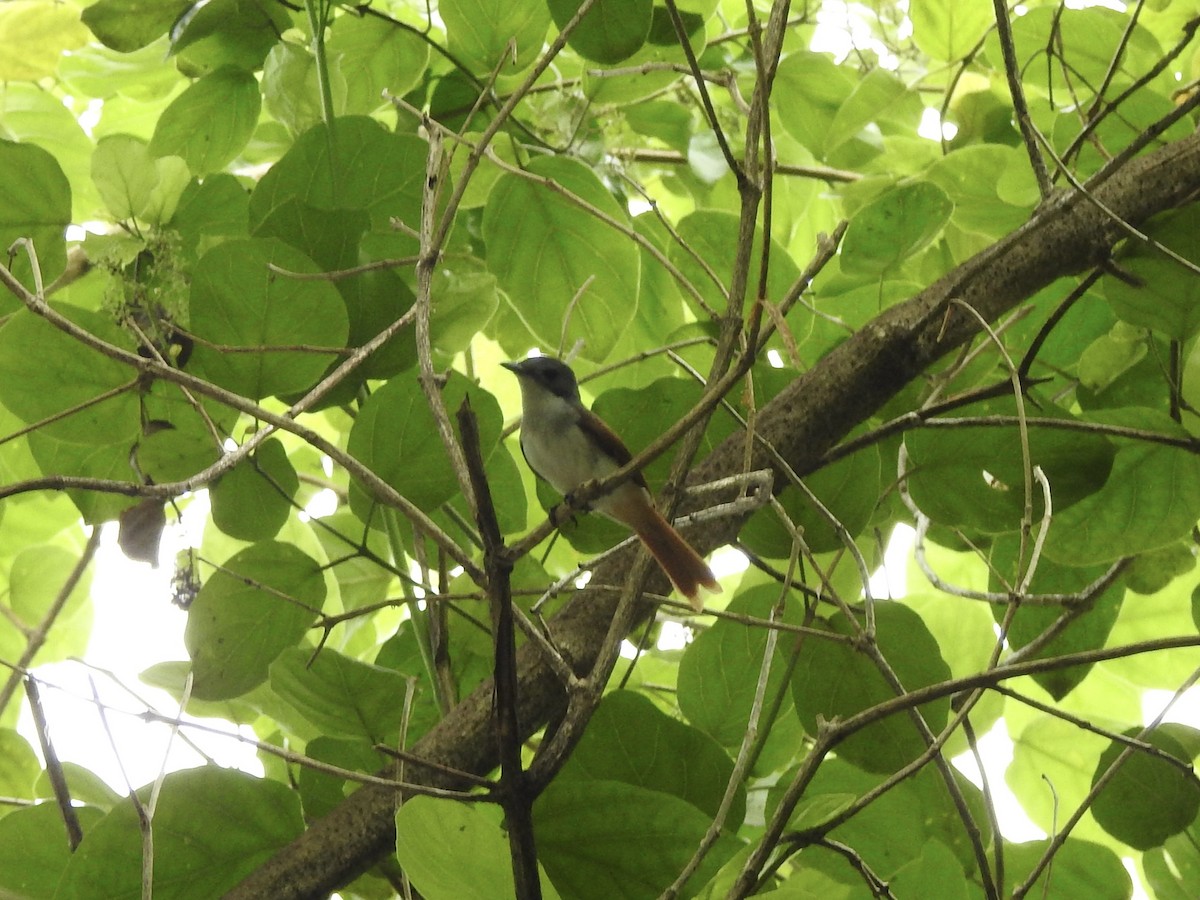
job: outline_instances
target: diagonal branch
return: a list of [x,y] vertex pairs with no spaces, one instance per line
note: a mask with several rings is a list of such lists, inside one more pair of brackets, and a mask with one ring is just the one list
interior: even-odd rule
[[[907,302],[884,311],[793,382],[760,411],[757,428],[766,442],[801,476],[817,468],[824,453],[938,359],[979,334],[978,321],[954,310],[951,300],[959,299],[991,322],[1056,279],[1087,270],[1105,259],[1124,234],[1100,208],[1073,192],[1064,192],[1044,203],[1026,225],[953,270]],[[359,790],[246,879],[227,896],[234,898],[299,898],[323,895],[350,881],[393,847],[395,790],[371,784]],[[1089,190],[1114,214],[1135,227],[1152,215],[1185,204],[1200,188],[1200,136],[1194,135],[1133,160]],[[497,763],[492,710],[493,684],[481,685],[412,748],[419,757],[478,774],[491,771]],[[615,610],[615,594],[576,595],[548,624],[554,644],[564,659],[578,671],[590,668]],[[566,698],[560,681],[536,644],[527,642],[518,652],[519,720],[524,734],[531,734],[562,709]],[[693,472],[696,481],[710,481],[742,471],[748,454],[750,467],[776,469],[760,441],[746,454],[745,435],[737,432],[711,452]],[[700,522],[688,535],[702,553],[735,539],[741,522],[737,517]],[[619,584],[630,567],[631,551],[615,555],[595,571],[595,581]],[[407,778],[443,788],[463,786],[443,771],[408,762]],[[959,689],[994,683],[1014,675],[1012,666],[982,673]],[[1065,662],[1038,660],[1027,663],[1026,669]],[[899,701],[915,703],[919,694],[908,694]],[[666,586],[652,575],[650,589]],[[696,508],[696,501],[685,500],[682,506]]]

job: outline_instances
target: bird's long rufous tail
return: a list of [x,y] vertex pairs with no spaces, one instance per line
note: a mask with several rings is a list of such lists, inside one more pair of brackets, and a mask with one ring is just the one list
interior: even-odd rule
[[633,524],[636,533],[682,595],[686,597],[694,610],[698,612],[703,609],[703,601],[700,596],[701,589],[714,593],[721,593],[721,587],[706,562],[667,520],[654,507],[647,507]]

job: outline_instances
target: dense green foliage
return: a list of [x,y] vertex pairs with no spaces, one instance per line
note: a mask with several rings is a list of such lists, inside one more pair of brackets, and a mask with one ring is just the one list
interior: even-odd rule
[[[726,350],[747,369],[703,428],[695,459],[775,410],[769,402],[850,336],[1021,226],[1053,190],[1071,191],[1128,148],[1144,153],[1192,134],[1197,3],[1137,3],[1124,12],[1030,0],[1003,30],[984,0],[788,4],[756,0],[598,0],[579,20],[580,0],[389,0],[364,6],[246,0],[11,1],[0,5],[0,246],[11,247],[0,305],[0,663],[0,873],[0,897],[132,897],[216,897],[259,869],[388,762],[385,748],[413,747],[493,673],[489,589],[454,412],[469,399],[501,532],[514,544],[558,499],[532,479],[511,430],[519,395],[500,363],[531,350],[573,356],[588,399],[637,452],[692,410]],[[910,384],[881,384],[847,451],[801,474],[826,511],[793,485],[748,518],[737,540],[754,564],[729,576],[681,650],[658,642],[687,606],[670,605],[636,634],[638,661],[622,660],[573,753],[531,803],[544,896],[656,898],[676,882],[677,896],[870,897],[1130,897],[1127,856],[1157,898],[1200,897],[1200,785],[1190,770],[1200,730],[1143,719],[1143,692],[1187,688],[1200,670],[1195,560],[1200,501],[1200,293],[1197,208],[1182,206],[1143,226],[1155,243],[1126,238],[1106,268],[1053,280]],[[163,524],[186,514],[203,488],[212,502],[202,544],[175,561],[189,660],[163,659],[142,676],[201,714],[251,726],[264,743],[262,779],[213,766],[173,773],[138,793],[154,804],[152,877],[137,809],[77,765],[66,770],[84,840],[68,852],[47,777],[16,725],[25,670],[86,653],[94,529],[118,520],[126,553],[154,560]],[[343,897],[389,897],[405,879],[428,899],[511,896],[519,826],[495,803],[416,795],[397,810],[395,855],[327,866]],[[514,563],[511,587],[522,612],[563,577],[543,616],[561,608],[577,566],[623,538],[619,528],[582,515]],[[1006,782],[1049,840],[1014,844],[997,835],[993,798],[947,764],[998,722],[1015,742]],[[918,529],[903,599],[864,597],[864,581],[898,523]],[[675,447],[644,469],[654,487],[671,477]],[[337,511],[313,519],[304,507],[332,491]],[[542,718],[524,749],[527,765],[547,735]],[[1027,113],[1010,96],[1010,72],[1022,86]]]

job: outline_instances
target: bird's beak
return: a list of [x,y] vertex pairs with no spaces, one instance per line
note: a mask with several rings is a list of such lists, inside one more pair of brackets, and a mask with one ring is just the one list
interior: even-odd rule
[[521,374],[522,370],[522,364],[518,362],[505,361],[500,363],[501,366],[517,374]]

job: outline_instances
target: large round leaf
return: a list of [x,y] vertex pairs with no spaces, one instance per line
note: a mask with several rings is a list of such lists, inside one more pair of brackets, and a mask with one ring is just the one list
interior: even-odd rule
[[[1046,555],[1067,565],[1081,566],[1108,562],[1165,546],[1189,534],[1200,515],[1200,459],[1187,450],[1156,443],[1133,441],[1120,444],[1109,477],[1102,488],[1069,508],[1055,514],[1045,548]],[[1097,420],[1178,437],[1187,433],[1163,412],[1146,409],[1093,413]]]
[[[157,897],[219,897],[303,831],[299,800],[286,784],[215,766],[167,773],[158,794],[154,825],[153,893]],[[142,892],[144,838],[133,803],[121,803],[86,833],[86,839],[71,858],[55,896],[67,900],[91,900],[98,897],[138,897]],[[151,790],[148,786],[138,791],[143,803],[149,802]]]
[[[865,653],[855,649],[848,642],[807,637],[792,679],[792,696],[802,723],[808,732],[816,734],[819,718],[828,721],[847,718],[897,696],[895,692]],[[935,640],[916,614],[899,602],[876,602],[877,646],[906,691],[948,680],[951,675]],[[837,745],[837,755],[868,772],[892,773],[917,757],[926,746],[907,713],[900,712],[861,729]],[[944,698],[918,707],[927,724],[935,733],[946,723],[950,702]],[[826,625],[833,634],[847,636],[855,632],[840,615]]]
[[[767,645],[768,630],[721,617],[712,627],[700,632],[688,646],[679,664],[677,695],[680,710],[691,724],[708,734],[724,747],[737,749],[744,740]],[[787,764],[802,736],[798,721],[786,696],[773,721],[757,762],[758,770],[769,771]],[[740,590],[728,605],[729,613],[767,618],[779,592],[776,585],[764,585]],[[772,659],[765,695],[767,708],[771,707],[781,690],[786,690],[789,640],[780,640]],[[795,609],[790,608],[786,619],[796,625]]]
[[[414,376],[397,376],[371,395],[363,405],[350,432],[348,451],[421,509],[431,512],[458,493],[458,482],[440,437],[425,395]],[[479,420],[482,447],[493,448],[498,443],[503,416],[494,398],[480,390],[471,390],[471,406]],[[470,385],[464,377],[453,372],[442,392],[443,402],[452,417],[467,394]],[[370,519],[370,502],[358,489],[351,491],[351,506],[364,522]]]
[[[497,806],[418,796],[405,802],[396,812],[396,855],[406,874],[423,897],[433,900],[489,900],[493,898],[514,896],[513,870],[508,839],[502,826],[502,814]],[[548,900],[555,900],[559,897],[539,866],[542,896]]]
[[172,155],[153,156],[147,144],[139,138],[125,134],[110,134],[98,141],[92,156],[91,171],[92,179],[108,210],[115,219],[135,219],[161,225],[171,220],[190,178],[187,164],[179,157]]
[[[353,114],[369,114],[387,102],[384,89],[398,96],[407,93],[421,81],[430,55],[429,45],[422,35],[399,27],[382,17],[345,15],[333,20],[326,49],[331,58],[337,58],[337,67],[347,83],[346,112]],[[438,11],[446,18],[447,2],[441,2]]]
[[[709,816],[716,816],[733,770],[732,760],[710,736],[663,713],[646,696],[630,691],[620,690],[607,694],[590,721],[586,733],[560,774],[559,779],[591,781],[617,781],[673,795],[690,803]],[[730,826],[741,822],[745,809],[745,791],[739,787],[728,812]]]
[[266,680],[270,663],[284,650],[297,644],[317,617],[325,600],[326,588],[320,565],[292,544],[271,541],[251,545],[232,557],[207,579],[190,608],[184,641],[193,662],[193,695],[202,700],[228,699],[242,695]]
[[[740,225],[736,214],[721,210],[700,209],[686,216],[679,224],[677,230],[679,241],[669,244],[669,255],[680,271],[715,310],[723,310],[727,302],[720,288],[728,289],[732,280]],[[766,289],[767,299],[777,303],[798,279],[800,272],[785,247],[773,240]],[[800,319],[794,318],[788,322],[794,338],[801,342],[812,330],[811,317],[806,316]],[[758,273],[761,262],[761,244],[757,237],[752,246],[749,271]],[[712,274],[720,281],[721,288],[714,284]],[[700,266],[701,259],[707,268]]]
[[[615,64],[633,55],[647,41],[653,19],[653,0],[599,0],[590,9],[568,38],[569,45],[585,59],[607,65]],[[562,29],[576,13],[582,4],[582,0],[549,0],[550,11],[557,26]]]
[[191,326],[193,333],[207,343],[197,346],[190,366],[220,386],[253,399],[302,391],[319,378],[336,355],[307,349],[284,351],[275,348],[299,346],[342,347],[347,339],[348,321],[345,306],[337,290],[329,282],[294,279],[271,271],[271,264],[289,271],[309,273],[317,269],[307,257],[274,238],[229,241],[208,252],[198,264],[191,291]]
[[[1107,278],[1104,283],[1105,294],[1116,313],[1126,322],[1153,329],[1174,340],[1187,341],[1200,329],[1200,280],[1190,277],[1180,277],[1180,265],[1155,248],[1137,242],[1121,262],[1123,278]],[[1149,233],[1157,241],[1195,262],[1200,258],[1196,251],[1195,236],[1200,225],[1200,211],[1190,206],[1155,223]]]
[[[1063,629],[1032,658],[1054,657],[1068,653],[1096,649],[1105,645],[1120,611],[1125,595],[1124,585],[1119,581],[1093,599],[1088,610]],[[1068,594],[1081,592],[1104,574],[1108,567],[1100,565],[1079,568],[1060,565],[1044,555],[1040,559],[1029,589],[1034,594]],[[1008,644],[1015,650],[1038,638],[1063,615],[1063,607],[1055,605],[1022,604],[1011,617],[1007,635]],[[1010,590],[1021,578],[1016,562],[1019,539],[1015,533],[997,536],[989,558],[989,589],[998,592]],[[1088,675],[1091,665],[1084,665],[1034,674],[1032,678],[1057,700],[1061,700]],[[997,622],[1003,622],[1009,614],[1007,606],[991,606],[991,612]]]
[[[332,126],[318,125],[306,131],[257,184],[250,201],[250,223],[252,232],[258,234],[264,222],[277,213],[277,208],[293,199],[319,210],[367,210],[373,230],[394,233],[393,219],[414,230],[418,228],[428,146],[419,137],[388,132],[376,121],[363,117],[337,118]],[[405,252],[415,252],[416,241],[404,235]]]
[[150,144],[150,152],[155,156],[175,155],[184,159],[192,173],[199,175],[220,171],[240,153],[250,138],[257,123],[261,105],[260,86],[252,73],[226,66],[198,80],[180,95],[163,111]]
[[299,488],[299,479],[279,439],[271,438],[264,442],[251,457],[244,459],[210,488],[213,522],[226,534],[244,540],[253,541],[273,538],[285,522],[292,509],[291,499]]
[[[1117,839],[1139,850],[1146,850],[1160,846],[1170,837],[1188,828],[1200,811],[1200,789],[1193,774],[1163,759],[1144,752],[1135,751],[1100,792],[1092,807],[1093,815],[1104,830]],[[1149,743],[1190,767],[1193,754],[1187,751],[1180,738],[1188,740],[1194,747],[1197,731],[1182,725],[1168,724],[1155,729],[1145,738]],[[1125,745],[1113,742],[1100,757],[1093,778],[1093,785],[1125,749]],[[1139,733],[1140,729],[1130,729],[1124,734],[1131,738]]]
[[[489,266],[508,295],[513,309],[544,347],[557,349],[565,333],[567,348],[580,339],[584,341],[582,356],[599,361],[606,357],[637,311],[640,261],[637,247],[613,228],[585,212],[551,188],[509,173],[498,180],[484,209],[483,226]],[[591,169],[567,157],[545,157],[534,161],[529,167],[532,174],[555,182],[621,223],[628,218]]]
[[928,247],[949,221],[955,205],[941,188],[931,182],[916,182],[887,191],[855,214],[846,233],[841,252],[842,269],[849,273],[877,277],[893,272],[907,260]]
[[[68,180],[55,157],[40,147],[0,139],[0,170],[7,174],[0,181],[0,247],[6,251],[19,238],[27,238],[33,241],[38,256],[44,283],[48,284],[63,271],[66,261],[64,230],[71,221],[71,192]],[[32,290],[35,286],[27,254],[19,252],[12,263],[13,272],[25,286]],[[0,311],[11,309],[11,299],[4,299]]]
[[[555,780],[534,805],[539,860],[562,895],[577,900],[608,900],[617,896],[629,900],[651,900],[661,894],[685,867],[711,823],[711,817],[676,796],[622,782],[604,780],[568,783]],[[735,840],[722,834],[681,896],[696,896],[698,887],[706,883],[739,847]]]
[[479,73],[491,72],[501,62],[505,63],[504,74],[511,74],[530,65],[541,51],[550,22],[550,13],[544,3],[514,3],[510,0],[440,0],[438,11],[445,23],[450,50]]
[[[995,534],[1018,529],[1025,511],[1024,470],[1020,430],[1015,425],[1009,428],[981,427],[910,431],[904,438],[910,461],[909,487],[914,501],[934,522]],[[1037,425],[1038,418],[1073,419],[1069,413],[1038,397],[1038,406],[1026,404],[1026,413],[1032,423],[1027,434],[1031,465],[1041,467],[1051,487],[1056,529],[1060,517],[1070,507],[1090,495],[1096,496],[1111,478],[1116,452],[1111,442],[1103,436]],[[1015,415],[1016,409],[1010,397],[972,406],[964,412],[969,415]],[[1041,517],[1043,505],[1040,489],[1033,485],[1034,519]]]
[[[328,648],[323,649],[314,659],[310,650],[294,648],[283,653],[270,667],[270,682],[272,690],[318,729],[322,735],[364,739],[374,744],[395,742],[407,712],[404,702],[396,702],[405,695],[407,678],[399,672],[353,659]],[[407,735],[411,741],[433,725],[431,708],[425,707],[419,721],[409,720]]]
[[[39,428],[39,432],[59,440],[92,445],[109,444],[132,439],[140,427],[137,398],[132,386],[136,374],[131,368],[81,344],[45,320],[26,310],[13,315],[0,330],[0,402],[27,425],[60,415],[61,417]],[[81,327],[113,344],[129,345],[119,330],[101,314],[62,306],[57,310]],[[90,402],[127,384],[131,388],[97,403]]]

